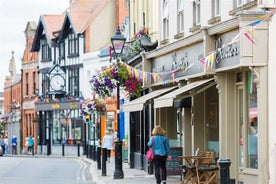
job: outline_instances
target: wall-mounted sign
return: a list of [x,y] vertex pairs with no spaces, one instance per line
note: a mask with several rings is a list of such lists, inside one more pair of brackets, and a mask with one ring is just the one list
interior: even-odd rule
[[153,59],[152,66],[152,72],[156,73],[159,72],[165,72],[163,73],[175,71],[182,68],[189,67],[189,69],[182,72],[177,72],[175,76],[175,78],[183,76],[186,76],[204,72],[204,65],[198,61],[198,58],[203,55],[204,51],[202,43],[196,43],[198,44],[191,45],[167,54]]
[[233,40],[236,36],[238,33],[237,31],[234,31],[230,32],[223,34],[216,38],[216,56],[215,54],[216,62],[216,68],[221,68],[236,65],[240,63],[240,42],[238,41],[233,42]]

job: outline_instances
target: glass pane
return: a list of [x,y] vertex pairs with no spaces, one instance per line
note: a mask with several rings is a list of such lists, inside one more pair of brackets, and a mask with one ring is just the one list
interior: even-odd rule
[[239,163],[240,167],[244,167],[244,137],[245,139],[244,132],[244,128],[245,126],[243,122],[243,89],[239,89],[238,92],[238,104],[237,102],[238,106],[237,108],[238,110],[238,116],[239,120],[238,118],[240,124],[239,131],[239,149],[240,147],[239,154]]
[[257,96],[257,89],[256,84],[253,83],[253,77],[251,73],[252,72],[248,72],[248,94],[249,101],[248,99],[249,105],[249,110],[248,108],[249,116],[249,120],[248,125],[249,129],[248,134],[248,167],[251,168],[258,168],[258,151],[257,153],[258,145],[258,119]]

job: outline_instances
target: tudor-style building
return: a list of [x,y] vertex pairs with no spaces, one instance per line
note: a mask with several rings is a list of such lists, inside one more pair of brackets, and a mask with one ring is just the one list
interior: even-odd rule
[[[39,53],[39,80],[41,85],[39,87],[39,98],[35,105],[38,116],[37,121],[39,139],[37,140],[38,148],[38,153],[47,154],[52,154],[61,153],[61,148],[60,146],[65,140],[68,145],[76,145],[77,141],[84,142],[85,138],[84,124],[81,116],[80,115],[79,108],[82,98],[80,88],[80,83],[81,79],[80,72],[82,64],[78,56],[85,51],[84,46],[84,34],[75,33],[72,28],[67,28],[68,21],[63,21],[69,19],[68,11],[66,14],[58,15],[42,15],[39,20],[36,33],[34,39],[32,50]],[[63,26],[67,29],[62,30]]]

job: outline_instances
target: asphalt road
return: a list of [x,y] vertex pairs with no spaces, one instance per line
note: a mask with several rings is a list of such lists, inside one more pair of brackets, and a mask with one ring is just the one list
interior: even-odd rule
[[91,176],[89,170],[89,165],[80,159],[76,158],[54,158],[48,157],[44,158],[32,157],[7,157],[3,156],[5,157],[0,157],[0,184],[85,184],[92,183]]

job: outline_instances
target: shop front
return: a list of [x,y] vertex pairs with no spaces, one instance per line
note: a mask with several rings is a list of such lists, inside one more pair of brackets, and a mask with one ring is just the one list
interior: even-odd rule
[[[62,155],[62,149],[61,147],[63,143],[67,146],[75,146],[80,145],[85,146],[85,131],[85,125],[79,111],[80,107],[80,100],[66,100],[61,102],[57,101],[51,101],[47,100],[45,101],[40,101],[36,102],[36,110],[38,114],[38,119],[37,123],[38,129],[38,144],[37,152],[41,154],[45,154],[49,155],[51,154],[58,155]],[[72,148],[72,152],[67,154],[76,154]]]

